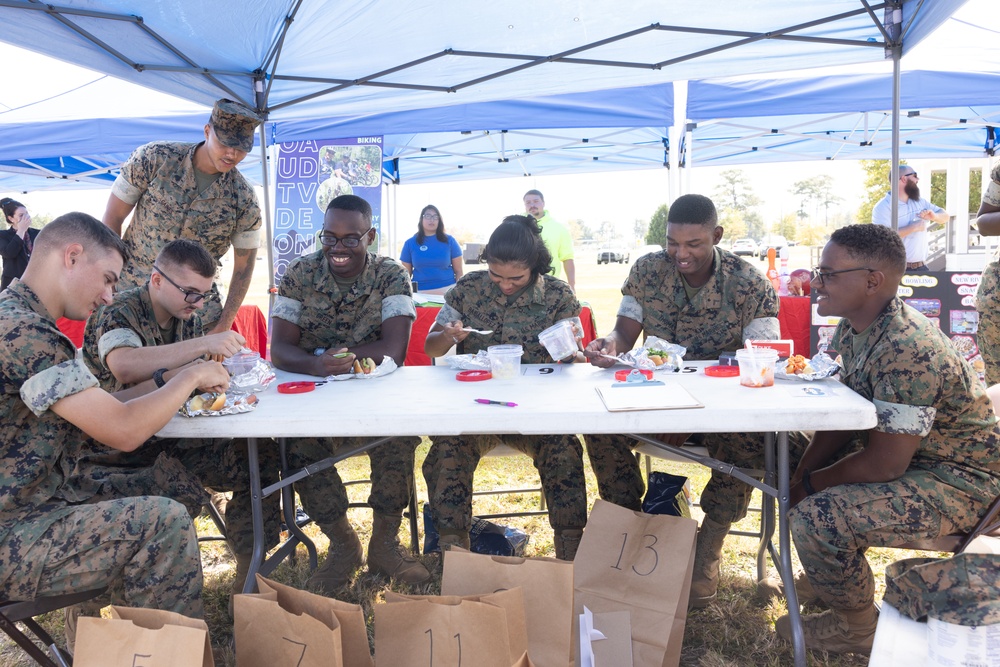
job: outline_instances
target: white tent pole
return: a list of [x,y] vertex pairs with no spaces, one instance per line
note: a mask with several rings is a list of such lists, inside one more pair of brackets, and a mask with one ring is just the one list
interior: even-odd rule
[[267,264],[269,272],[268,284],[269,306],[269,313],[273,306],[274,292],[274,271],[272,215],[270,198],[269,167],[266,139],[265,122],[259,126],[260,144],[260,153],[263,195],[264,199],[263,206],[267,256]]
[[899,203],[898,196],[899,162],[900,157],[899,152],[899,119],[901,110],[900,91],[901,68],[900,63],[902,47],[901,27],[902,13],[901,7],[887,7],[886,12],[891,18],[889,28],[889,33],[894,42],[890,47],[893,64],[891,155],[890,187],[891,199],[891,211],[890,218],[893,231],[898,231],[898,211]]

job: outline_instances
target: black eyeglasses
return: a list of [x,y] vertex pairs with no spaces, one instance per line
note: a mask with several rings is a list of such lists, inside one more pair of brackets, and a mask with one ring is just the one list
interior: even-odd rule
[[323,246],[330,247],[335,247],[338,243],[347,248],[357,248],[362,242],[365,237],[372,228],[368,228],[360,237],[356,237],[339,238],[332,234],[325,232],[321,232],[318,236],[319,241]]
[[818,279],[821,286],[825,286],[825,280],[838,274],[863,270],[870,272],[876,271],[875,269],[871,269],[867,267],[858,267],[854,268],[823,272],[818,268],[812,269],[811,274],[813,280]]
[[180,285],[175,282],[158,267],[154,265],[153,270],[157,272],[171,284],[184,294],[184,302],[191,304],[195,304],[211,296],[213,292],[207,292],[203,293],[181,287]]

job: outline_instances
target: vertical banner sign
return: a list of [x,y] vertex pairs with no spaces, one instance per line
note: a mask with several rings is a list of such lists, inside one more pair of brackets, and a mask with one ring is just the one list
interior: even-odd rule
[[331,200],[340,195],[352,194],[367,200],[373,210],[373,225],[378,234],[373,250],[377,252],[380,240],[382,136],[284,143],[280,144],[277,165],[273,245],[275,284],[279,283],[288,265],[295,259],[317,249],[316,237],[322,230],[326,207]]
[[[955,347],[985,382],[985,364],[979,351],[977,337],[979,320],[975,299],[981,274],[961,272],[927,272],[916,274],[905,274],[902,278],[897,294],[904,302],[917,310],[943,331]],[[815,292],[812,296],[812,351],[827,351],[839,318],[824,318],[816,313]]]

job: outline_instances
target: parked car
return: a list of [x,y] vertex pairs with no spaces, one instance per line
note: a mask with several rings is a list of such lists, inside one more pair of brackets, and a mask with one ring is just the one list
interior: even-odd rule
[[732,245],[731,252],[738,256],[749,256],[756,257],[759,253],[759,249],[757,244],[753,239],[747,238],[742,238],[734,241]]
[[776,251],[780,251],[783,248],[789,246],[787,239],[784,236],[776,234],[765,235],[765,236],[761,241],[759,247],[759,253],[761,257],[766,257],[769,249],[773,247]]
[[630,260],[630,254],[628,250],[620,247],[606,247],[598,251],[597,256],[597,264],[602,264],[614,262],[619,263],[628,263]]

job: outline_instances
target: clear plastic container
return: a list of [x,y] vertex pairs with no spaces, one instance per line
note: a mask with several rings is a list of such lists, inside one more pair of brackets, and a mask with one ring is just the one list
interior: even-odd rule
[[579,350],[579,344],[574,331],[574,322],[569,318],[558,322],[539,333],[538,338],[554,361],[559,361],[572,355]]
[[774,372],[778,355],[777,351],[769,348],[755,348],[751,349],[740,349],[735,352],[740,371],[740,385],[750,387],[768,387],[774,385]]
[[518,376],[520,372],[521,358],[523,354],[523,349],[521,345],[496,345],[488,347],[487,351],[491,369],[491,374],[494,379],[510,379]]
[[241,375],[251,371],[260,359],[260,355],[258,352],[245,349],[222,361],[223,365],[228,371],[231,376]]

